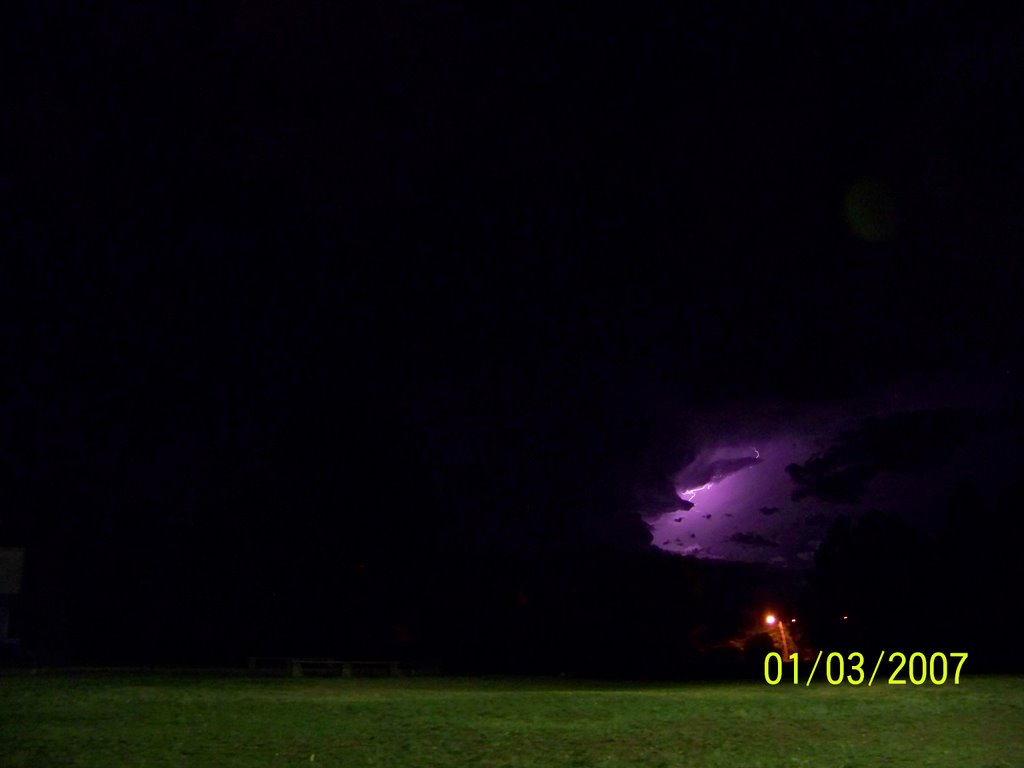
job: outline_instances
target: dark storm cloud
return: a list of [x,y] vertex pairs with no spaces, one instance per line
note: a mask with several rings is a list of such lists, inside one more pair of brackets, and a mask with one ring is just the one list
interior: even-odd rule
[[642,487],[634,495],[634,509],[642,518],[653,518],[682,510],[686,511],[693,508],[693,503],[679,498],[679,497],[669,482],[664,482],[654,487]]
[[826,515],[821,513],[806,516],[804,522],[806,526],[816,526],[828,524],[830,518]]
[[760,548],[777,547],[778,543],[765,537],[761,534],[754,532],[737,532],[731,536],[729,540],[742,546],[752,548]]
[[717,482],[739,471],[748,467],[759,463],[761,459],[754,457],[742,457],[738,458],[721,460],[713,462],[710,466],[710,474],[705,482]]
[[741,458],[727,459],[712,462],[711,467],[712,473],[708,481],[718,481],[732,474],[752,465],[759,463],[760,459],[756,457],[739,457]]
[[797,487],[792,496],[794,500],[809,497],[836,503],[856,503],[861,501],[872,479],[880,472],[921,473],[938,469],[950,459],[958,446],[965,440],[976,420],[972,412],[954,409],[943,409],[900,413],[866,421],[858,428],[843,432],[837,441],[821,455],[813,457],[803,464],[792,464],[785,468]]
[[763,506],[759,509],[762,515],[769,516],[777,514],[781,511],[780,508],[771,506]]
[[875,469],[866,465],[846,466],[839,466],[827,456],[823,458],[815,458],[802,465],[792,464],[786,468],[798,489],[791,494],[794,501],[810,496],[829,502],[842,503],[855,503],[860,501],[870,481],[876,473]]
[[675,476],[675,483],[684,488],[695,488],[710,483],[716,483],[735,473],[754,465],[759,464],[761,460],[755,456],[746,456],[742,457],[722,459],[704,463],[699,462],[692,464]]

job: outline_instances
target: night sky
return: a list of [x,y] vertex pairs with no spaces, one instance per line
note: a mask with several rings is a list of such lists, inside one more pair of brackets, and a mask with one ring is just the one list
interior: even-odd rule
[[[5,122],[13,131],[0,175],[4,261],[0,430],[0,546],[26,548],[24,586],[13,614],[28,645],[42,657],[232,661],[261,648],[535,660],[538,670],[573,643],[578,618],[597,654],[601,628],[629,615],[640,622],[626,640],[650,648],[662,625],[645,621],[671,604],[680,633],[721,620],[711,596],[804,578],[817,608],[846,547],[864,546],[878,572],[841,571],[863,592],[898,576],[938,605],[970,581],[980,596],[973,610],[993,616],[1019,571],[1021,391],[1024,141],[1020,20],[985,16],[963,4],[696,7],[677,3],[568,10],[546,4],[233,2],[138,6],[34,3],[15,20]],[[504,646],[464,630],[474,622],[497,628]],[[530,634],[559,614],[558,641]],[[924,635],[939,646],[950,626],[931,626]],[[1003,637],[993,619],[977,636]]]

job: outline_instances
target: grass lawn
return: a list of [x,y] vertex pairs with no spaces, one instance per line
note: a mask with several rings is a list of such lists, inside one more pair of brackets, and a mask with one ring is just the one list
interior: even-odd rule
[[938,766],[982,768],[1024,766],[1024,677],[963,677],[959,686],[790,687],[759,684],[623,684],[495,679],[290,679],[144,674],[53,674],[0,676],[0,765],[4,767],[233,766],[593,766],[848,767]]

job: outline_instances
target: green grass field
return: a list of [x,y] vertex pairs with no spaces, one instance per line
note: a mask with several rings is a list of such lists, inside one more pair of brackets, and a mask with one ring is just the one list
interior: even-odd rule
[[206,766],[611,766],[762,767],[937,766],[983,768],[1024,766],[1024,677],[964,677],[959,686],[789,687],[760,684],[624,684],[494,679],[281,679],[145,674],[135,675],[73,674],[11,675],[0,677],[0,764],[3,768]]

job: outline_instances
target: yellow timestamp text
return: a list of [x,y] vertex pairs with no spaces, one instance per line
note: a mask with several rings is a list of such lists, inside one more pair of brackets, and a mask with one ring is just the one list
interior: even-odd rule
[[[875,661],[869,677],[866,673],[864,655],[856,651],[847,654],[819,651],[805,679],[801,677],[803,671],[798,654],[792,653],[784,663],[780,654],[774,651],[767,654],[764,661],[764,678],[766,683],[773,686],[786,682],[796,685],[803,684],[809,688],[824,657],[824,679],[831,685],[849,684],[856,686],[866,682],[869,687],[873,684],[886,656],[884,649]],[[886,673],[892,668],[886,684],[893,685],[925,685],[960,684],[960,675],[969,654],[965,652],[936,652],[929,655],[921,652],[906,654],[897,651],[888,654]],[[784,670],[786,663],[792,665],[791,675]]]

